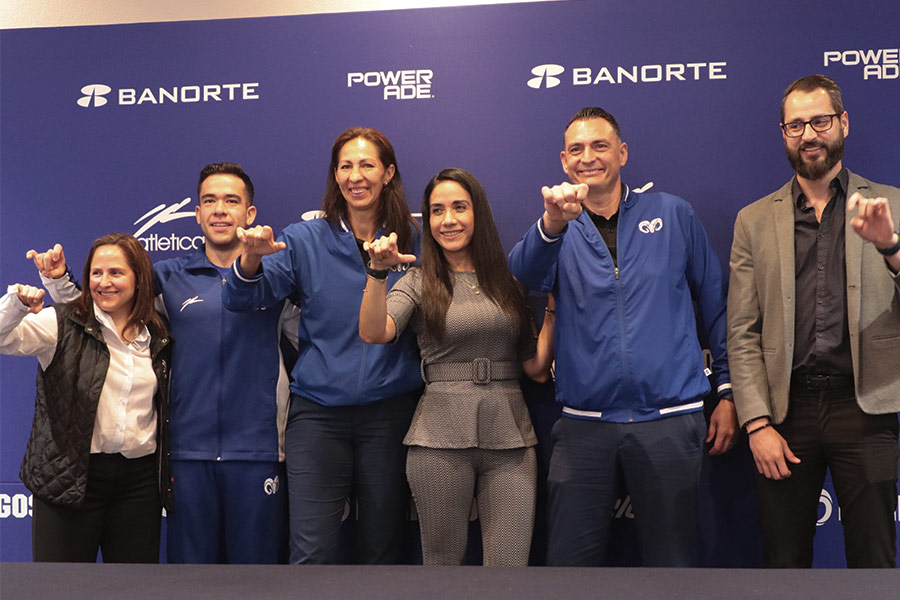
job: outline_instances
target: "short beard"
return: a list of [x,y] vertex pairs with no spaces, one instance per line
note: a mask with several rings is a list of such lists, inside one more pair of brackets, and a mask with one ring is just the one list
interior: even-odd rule
[[[795,150],[791,150],[786,143],[785,148],[787,157],[793,169],[799,176],[809,180],[819,180],[824,176],[837,164],[842,160],[844,152],[844,137],[842,133],[837,141],[830,145],[824,142],[802,143]],[[805,162],[800,154],[803,149],[807,149],[813,147],[824,147],[825,155],[822,159],[811,162]]]

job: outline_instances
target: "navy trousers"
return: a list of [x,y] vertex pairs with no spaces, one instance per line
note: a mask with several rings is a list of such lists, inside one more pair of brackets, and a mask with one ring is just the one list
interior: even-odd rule
[[167,517],[167,557],[169,563],[214,564],[275,564],[287,562],[287,487],[284,464],[274,461],[228,461],[172,460],[175,501],[174,509]]
[[403,533],[408,516],[410,497],[405,474],[406,448],[402,443],[419,396],[418,392],[367,405],[330,407],[293,395],[285,436],[285,448],[288,476],[290,532],[290,561],[295,564],[332,564],[338,562],[339,533],[349,497],[355,498],[356,527],[351,561],[360,564],[388,564],[402,562]]
[[706,427],[702,411],[647,422],[619,424],[562,416],[553,427],[552,436],[555,443],[551,458],[548,479],[548,566],[603,566],[607,564],[608,539],[616,501],[622,492],[623,477],[631,499],[639,541],[643,566],[678,567],[696,567],[699,560],[698,491]]

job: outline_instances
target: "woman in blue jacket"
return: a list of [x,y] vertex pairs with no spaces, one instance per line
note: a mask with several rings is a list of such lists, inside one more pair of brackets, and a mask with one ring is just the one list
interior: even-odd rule
[[[223,304],[231,310],[252,310],[274,306],[290,296],[300,307],[299,356],[292,373],[291,402],[285,440],[290,512],[290,551],[292,563],[337,563],[338,534],[348,498],[354,497],[357,520],[353,561],[361,563],[395,563],[401,561],[401,537],[407,517],[409,494],[404,475],[405,447],[401,444],[422,386],[414,337],[410,333],[391,346],[368,346],[358,338],[358,313],[368,269],[368,255],[361,246],[392,230],[398,232],[399,244],[406,252],[417,253],[420,242],[418,228],[405,202],[402,182],[391,143],[379,130],[356,127],[343,131],[333,143],[326,190],[322,205],[323,218],[291,224],[275,240],[271,228],[265,225],[238,231],[244,247],[223,290]],[[391,286],[405,271],[405,264],[387,274]]]

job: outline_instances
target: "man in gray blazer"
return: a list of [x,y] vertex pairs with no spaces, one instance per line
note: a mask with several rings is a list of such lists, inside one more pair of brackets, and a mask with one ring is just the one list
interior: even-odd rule
[[785,149],[796,176],[780,189],[741,210],[735,224],[728,303],[728,353],[738,417],[746,432],[758,472],[757,488],[767,567],[811,567],[818,503],[826,469],[830,468],[841,511],[847,561],[849,567],[895,567],[898,458],[898,418],[900,399],[900,242],[896,217],[900,215],[900,189],[871,182],[842,167],[844,138],[849,134],[849,116],[843,108],[839,85],[826,76],[812,75],[793,82],[784,93],[781,115]]

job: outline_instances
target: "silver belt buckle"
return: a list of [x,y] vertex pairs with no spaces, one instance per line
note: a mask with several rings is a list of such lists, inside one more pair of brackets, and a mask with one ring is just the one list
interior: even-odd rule
[[491,363],[490,359],[484,358],[477,358],[472,361],[472,381],[477,384],[486,384],[491,382]]

